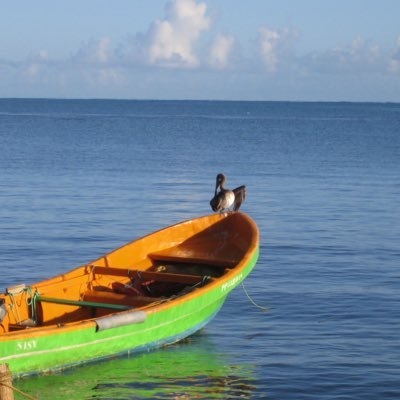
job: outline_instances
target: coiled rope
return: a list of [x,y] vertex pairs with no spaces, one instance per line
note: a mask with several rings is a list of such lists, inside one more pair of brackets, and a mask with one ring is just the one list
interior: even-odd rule
[[19,292],[13,293],[15,292],[9,292],[7,293],[11,301],[10,308],[17,323],[21,323],[21,317],[19,312],[19,308],[14,296],[22,294],[21,295],[25,294],[25,299],[27,306],[31,308],[31,317],[34,322],[37,322],[36,305],[36,300],[39,295],[37,288],[34,293],[32,288],[28,286],[23,288]]

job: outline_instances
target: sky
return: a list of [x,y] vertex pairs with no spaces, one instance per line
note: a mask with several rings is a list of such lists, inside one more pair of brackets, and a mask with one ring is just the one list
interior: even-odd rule
[[400,102],[400,0],[133,0],[24,0],[14,1],[0,0],[0,98],[28,97],[35,98],[184,99],[227,100]]

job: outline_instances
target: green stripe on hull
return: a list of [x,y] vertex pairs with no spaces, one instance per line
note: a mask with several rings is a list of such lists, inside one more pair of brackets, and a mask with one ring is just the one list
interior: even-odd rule
[[144,323],[120,327],[99,332],[93,327],[87,329],[37,338],[14,344],[20,347],[25,345],[25,349],[21,354],[17,354],[6,360],[14,374],[28,373],[32,371],[44,371],[59,368],[64,365],[81,363],[96,359],[103,358],[145,346],[151,342],[161,342],[188,330],[194,326],[200,325],[202,321],[206,320],[222,306],[224,298],[201,309],[194,304],[191,311],[186,304],[156,314],[150,315]]
[[254,267],[258,257],[258,250],[244,270],[228,282],[201,296],[162,311],[149,315],[143,323],[122,326],[98,332],[92,327],[74,331],[56,333],[52,335],[34,337],[20,341],[16,340],[1,343],[2,352],[0,358],[0,363],[7,362],[14,375],[22,375],[38,372],[44,372],[107,357],[114,355],[156,346],[171,343],[194,332],[196,327],[200,328],[214,316],[222,306],[227,296],[232,289],[241,283]]

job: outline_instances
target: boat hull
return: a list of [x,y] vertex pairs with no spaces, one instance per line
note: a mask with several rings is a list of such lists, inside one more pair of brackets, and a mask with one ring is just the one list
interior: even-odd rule
[[[8,363],[14,376],[23,376],[33,374],[40,374],[64,369],[72,366],[125,354],[148,350],[174,343],[192,334],[202,328],[218,313],[229,293],[244,280],[254,267],[258,257],[258,246],[237,274],[232,275],[228,280],[209,285],[206,290],[177,299],[172,302],[162,303],[144,311],[145,318],[137,322],[128,323],[102,330],[93,320],[55,326],[44,329],[33,329],[22,332],[0,343],[1,348],[0,363]],[[130,310],[118,314],[129,316],[138,311]]]

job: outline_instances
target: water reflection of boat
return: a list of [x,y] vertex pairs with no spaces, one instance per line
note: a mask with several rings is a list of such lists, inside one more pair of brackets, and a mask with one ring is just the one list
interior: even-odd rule
[[233,365],[228,357],[219,353],[217,348],[206,335],[198,334],[184,341],[156,352],[142,353],[131,357],[127,356],[79,367],[62,373],[45,376],[38,376],[16,381],[17,387],[26,392],[43,400],[52,400],[56,398],[74,398],[85,399],[92,398],[123,399],[194,398],[199,399],[220,398],[224,399],[235,398],[251,398],[255,390],[254,367],[244,365]]

